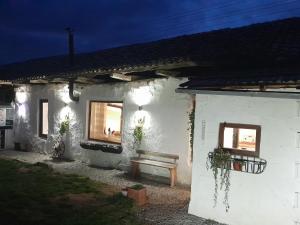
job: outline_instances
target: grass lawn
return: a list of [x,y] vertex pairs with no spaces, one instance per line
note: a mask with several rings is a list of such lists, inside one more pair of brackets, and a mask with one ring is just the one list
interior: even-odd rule
[[7,225],[96,225],[101,224],[114,225],[139,224],[135,213],[135,209],[131,201],[123,197],[119,194],[109,194],[111,188],[106,185],[92,181],[88,178],[75,175],[64,175],[55,172],[46,165],[40,163],[32,165],[13,160],[6,160],[0,159],[0,224]]

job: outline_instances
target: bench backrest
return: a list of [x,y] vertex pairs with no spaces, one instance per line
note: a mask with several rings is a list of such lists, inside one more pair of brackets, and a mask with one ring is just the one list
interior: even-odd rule
[[165,153],[157,152],[142,150],[136,150],[136,154],[137,152],[139,159],[141,156],[142,155],[151,156],[155,157],[159,157],[168,159],[172,159],[176,162],[179,158],[179,156],[178,155],[170,154]]

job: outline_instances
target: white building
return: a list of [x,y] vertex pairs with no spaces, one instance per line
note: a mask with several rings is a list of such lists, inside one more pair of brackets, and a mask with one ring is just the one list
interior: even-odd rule
[[[299,18],[285,23],[276,24],[272,27],[257,25],[257,29],[252,36],[250,30],[255,29],[255,25],[240,32],[248,36],[241,40],[244,44],[248,42],[248,46],[243,51],[240,42],[236,42],[237,47],[242,53],[238,53],[235,61],[239,63],[229,71],[225,70],[215,75],[207,73],[205,77],[193,77],[181,86],[176,92],[196,94],[196,100],[194,142],[191,197],[189,213],[202,217],[211,219],[232,225],[248,225],[252,224],[275,225],[291,225],[300,224],[300,141],[300,93],[298,89],[300,69],[295,57],[300,57],[300,35]],[[230,174],[229,179],[230,183],[228,195],[229,208],[226,213],[227,202],[223,203],[226,193],[225,189],[226,183],[220,191],[220,169],[216,169],[219,173],[217,183],[218,202],[214,208],[215,180],[213,171],[214,165],[225,168]],[[271,39],[272,34],[277,38]],[[223,155],[219,154],[222,148]],[[248,57],[243,57],[244,53]]]
[[[65,138],[66,146],[65,157],[80,160],[92,165],[129,170],[129,158],[135,154],[133,131],[139,119],[144,120],[143,130],[145,134],[141,144],[142,149],[179,155],[178,168],[178,183],[191,185],[191,198],[189,212],[198,216],[234,225],[262,224],[266,225],[300,225],[300,94],[298,90],[300,79],[300,18],[293,18],[279,21],[180,37],[149,43],[123,47],[87,54],[75,55],[74,65],[69,65],[67,56],[45,58],[0,67],[1,84],[14,86],[16,94],[14,127],[13,132],[7,132],[7,148],[16,142],[28,150],[49,154],[53,148],[52,136],[59,133],[61,123],[68,117],[70,121],[70,131]],[[230,208],[227,213],[223,204],[224,192],[218,188],[218,203],[214,208],[214,192],[215,184],[210,160],[215,160],[213,152],[216,148],[225,150],[229,155],[226,168],[230,168],[230,186],[228,200]],[[142,171],[168,177],[168,171],[151,167],[143,167]],[[238,170],[232,166],[237,158],[243,161]]]

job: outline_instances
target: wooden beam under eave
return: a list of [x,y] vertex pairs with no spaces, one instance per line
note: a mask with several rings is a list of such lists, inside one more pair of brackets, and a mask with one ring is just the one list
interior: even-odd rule
[[93,84],[97,84],[107,82],[103,79],[95,79],[88,77],[79,77],[73,82],[83,84],[88,84],[92,85]]
[[29,83],[32,84],[48,84],[49,83],[48,80],[42,79],[37,79],[33,80],[30,80]]
[[129,82],[134,80],[133,76],[127,75],[123,73],[112,73],[112,75],[110,75],[111,78],[124,81],[128,81]]
[[180,76],[181,74],[181,73],[177,71],[163,70],[158,70],[154,72],[156,73],[155,74],[160,76],[169,77],[173,77]]
[[0,85],[12,85],[12,82],[10,81],[6,81],[0,80]]
[[48,82],[51,83],[68,83],[69,81],[67,79],[63,78],[53,78],[53,79]]

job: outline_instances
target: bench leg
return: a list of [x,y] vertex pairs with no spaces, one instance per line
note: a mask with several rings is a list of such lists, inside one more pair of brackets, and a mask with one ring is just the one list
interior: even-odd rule
[[173,187],[175,186],[177,179],[177,173],[176,168],[170,168],[170,186]]
[[140,174],[139,163],[133,162],[132,163],[132,174],[133,178],[135,178],[139,176],[140,176]]

